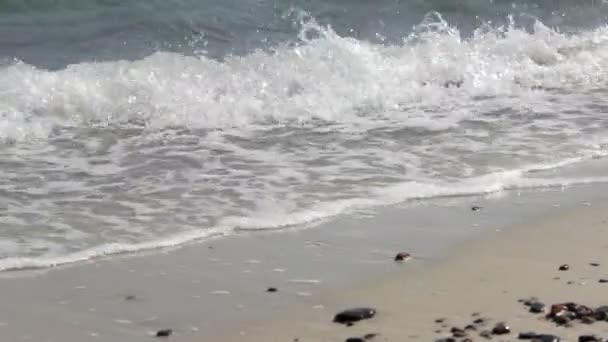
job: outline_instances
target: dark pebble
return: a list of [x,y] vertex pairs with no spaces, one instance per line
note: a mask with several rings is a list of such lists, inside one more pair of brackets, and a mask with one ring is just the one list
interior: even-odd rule
[[346,324],[355,322],[366,319],[369,319],[375,316],[377,310],[370,308],[356,308],[352,309],[345,310],[336,314],[333,321],[342,324]]
[[470,315],[473,317],[479,317],[481,314],[482,313],[476,312],[475,312]]
[[539,302],[535,302],[530,305],[530,307],[529,311],[533,313],[543,313],[545,308],[545,306],[543,303]]
[[599,342],[602,340],[594,335],[582,335],[578,337],[578,341],[581,342]]
[[450,338],[452,337],[448,338],[444,338],[436,340],[436,342],[454,342],[458,341],[454,338]]
[[505,323],[501,322],[499,323],[497,323],[492,330],[492,334],[496,335],[500,335],[507,334],[510,332],[510,329]]
[[583,305],[580,305],[576,307],[574,311],[576,314],[577,318],[590,317],[594,315],[594,311],[590,308]]
[[551,317],[559,315],[568,310],[568,308],[563,304],[554,304],[553,306],[552,304],[549,314],[550,318]]
[[157,331],[157,332],[155,336],[158,337],[167,337],[171,336],[173,332],[172,329],[165,329]]
[[377,333],[369,333],[363,336],[365,337],[362,337],[366,340],[370,340],[373,339],[378,336],[380,335]]
[[345,340],[345,342],[364,342],[366,341],[362,338],[358,337],[350,337]]
[[569,269],[569,265],[568,264],[564,264],[562,265],[557,269],[560,271],[565,271]]
[[464,329],[465,330],[473,330],[473,331],[477,330],[477,327],[475,326],[470,324],[470,325],[465,326]]
[[602,321],[608,319],[608,306],[601,306],[597,308],[596,308],[594,312],[594,316],[596,320],[598,320]]
[[278,290],[278,289],[274,287],[270,287],[268,288],[267,288],[266,292],[277,292]]
[[571,320],[570,318],[565,315],[560,315],[553,318],[553,322],[554,322],[558,325],[567,325]]
[[442,333],[442,330],[438,329],[434,331],[436,332],[435,333],[439,334]]
[[471,209],[473,211],[479,211],[483,208],[480,206],[472,206]]
[[559,342],[560,340],[560,338],[554,335],[546,334],[541,334],[539,335],[538,335],[534,338],[533,342]]
[[407,260],[411,258],[411,255],[409,253],[403,252],[397,253],[394,259],[396,261],[403,261]]
[[136,299],[136,296],[134,295],[128,295],[123,298],[127,301],[130,301]]
[[447,320],[444,318],[439,318],[435,320],[435,323],[443,323]]
[[567,285],[572,285],[576,283],[573,281],[569,281],[568,280]]
[[467,335],[465,331],[462,329],[455,327],[454,326],[451,330],[451,332],[453,335],[453,337],[460,338],[464,337]]
[[534,332],[523,332],[518,335],[518,339],[532,339],[536,338],[539,334],[538,334]]
[[484,324],[486,320],[483,318],[479,318],[477,319],[476,319],[472,322],[475,324]]
[[355,324],[352,322],[347,322],[345,325],[348,327],[351,327]]
[[607,283],[608,281],[608,279],[604,278],[600,278],[602,279],[599,279],[599,283]]
[[462,342],[472,342],[474,341],[470,338],[465,338],[460,341]]
[[492,338],[492,332],[487,330],[485,330],[479,333],[480,336],[485,338],[490,339]]
[[598,263],[591,263],[588,265],[595,267],[597,267],[601,265]]

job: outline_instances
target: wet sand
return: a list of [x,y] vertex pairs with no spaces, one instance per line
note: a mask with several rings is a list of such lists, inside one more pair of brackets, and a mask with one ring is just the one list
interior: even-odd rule
[[[574,301],[591,306],[602,305],[608,285],[597,281],[608,276],[608,193],[595,185],[568,190],[534,191],[497,198],[450,199],[402,207],[388,207],[335,219],[313,228],[277,233],[248,234],[196,244],[175,250],[110,258],[46,271],[8,272],[0,275],[3,308],[0,312],[0,334],[8,341],[151,341],[158,330],[172,329],[171,341],[315,341],[338,341],[371,333],[379,333],[375,341],[427,341],[449,336],[448,330],[453,326],[463,327],[472,322],[474,311],[491,320],[484,329],[499,321],[506,321],[513,333],[493,340],[515,340],[517,331],[532,330],[542,333],[551,332],[569,340],[581,333],[597,333],[608,337],[608,323],[576,324],[570,328],[560,328],[531,313],[516,300],[535,296],[548,305],[555,302]],[[378,311],[376,317],[349,328],[332,322],[333,315],[340,310],[358,306],[370,306]],[[415,258],[403,263],[394,263],[393,256],[400,251],[409,251]],[[446,328],[434,322],[438,318],[446,318]],[[569,271],[557,271],[564,262],[570,265]],[[481,205],[482,211],[471,211],[472,205]],[[275,287],[277,292],[267,292],[268,287]],[[478,341],[478,332],[469,334]]]

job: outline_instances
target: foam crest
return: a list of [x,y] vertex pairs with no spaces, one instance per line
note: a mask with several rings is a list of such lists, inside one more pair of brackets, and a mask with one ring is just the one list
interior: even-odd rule
[[[311,19],[303,23],[300,36],[302,44],[288,44],[273,51],[260,50],[242,57],[227,57],[223,61],[158,52],[142,60],[76,64],[59,71],[44,71],[22,63],[0,67],[0,136],[7,139],[47,138],[54,127],[85,127],[109,125],[138,125],[156,129],[170,127],[203,128],[248,127],[253,124],[269,124],[303,123],[319,120],[352,124],[374,122],[370,115],[389,120],[404,121],[403,111],[416,115],[425,106],[433,107],[434,120],[450,120],[446,112],[479,96],[507,98],[541,88],[577,89],[598,86],[608,65],[608,30],[604,28],[568,35],[551,30],[537,22],[532,33],[513,27],[479,28],[472,38],[463,39],[457,29],[447,25],[438,14],[428,16],[400,46],[383,46],[337,35],[331,28],[319,26]],[[531,102],[547,94],[529,94]]]

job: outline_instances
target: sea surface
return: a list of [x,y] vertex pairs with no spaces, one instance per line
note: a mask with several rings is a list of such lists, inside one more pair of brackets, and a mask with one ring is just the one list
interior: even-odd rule
[[552,176],[552,170],[608,155],[608,3],[598,0],[542,0],[534,1],[474,0],[295,0],[6,0],[0,2],[0,270],[50,266],[112,254],[170,246],[247,231],[290,228],[321,221],[353,210],[434,197],[475,195],[522,188],[539,188],[608,181],[608,176]]

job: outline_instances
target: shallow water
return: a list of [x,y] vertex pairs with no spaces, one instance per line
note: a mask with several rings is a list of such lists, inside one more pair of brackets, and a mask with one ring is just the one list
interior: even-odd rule
[[181,2],[64,1],[47,8],[29,6],[27,2],[7,2],[0,9],[0,56],[4,56],[0,79],[0,269],[45,266],[114,253],[181,244],[192,240],[250,230],[284,228],[318,221],[356,209],[423,198],[490,193],[508,189],[605,182],[607,177],[572,173],[560,178],[544,172],[606,155],[608,124],[604,118],[608,59],[608,27],[601,25],[608,7],[598,2],[574,5],[471,1],[453,7],[447,2],[354,3],[314,2],[291,6],[268,2]]

